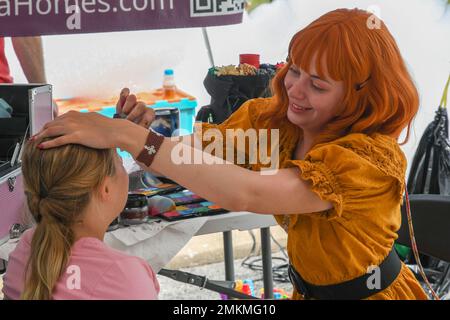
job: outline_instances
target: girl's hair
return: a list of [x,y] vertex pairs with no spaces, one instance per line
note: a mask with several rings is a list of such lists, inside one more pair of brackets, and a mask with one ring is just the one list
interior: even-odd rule
[[36,142],[28,142],[25,148],[22,160],[22,168],[25,192],[29,209],[37,224],[32,238],[30,255],[25,274],[25,283],[21,298],[36,300],[51,300],[54,287],[67,266],[72,246],[74,242],[74,233],[72,228],[79,220],[83,211],[87,206],[93,193],[106,177],[115,175],[114,154],[113,149],[105,150],[96,150],[79,145],[69,145],[47,150],[38,150]]
[[417,90],[410,76],[394,39],[383,22],[379,20],[374,23],[372,14],[358,9],[338,9],[322,16],[300,31],[291,40],[287,64],[278,73],[272,83],[274,94],[271,106],[263,116],[266,119],[271,119],[271,127],[280,126],[286,119],[288,104],[288,98],[284,83],[284,79],[292,63],[309,73],[311,61],[316,56],[315,64],[318,75],[324,78],[324,67],[321,63],[325,61],[329,76],[336,81],[344,81],[344,97],[334,117],[325,127],[314,143],[328,142],[350,133],[364,133],[369,135],[376,133],[388,135],[398,140],[403,128],[408,127],[404,144],[408,141],[412,121],[418,110],[419,99]]

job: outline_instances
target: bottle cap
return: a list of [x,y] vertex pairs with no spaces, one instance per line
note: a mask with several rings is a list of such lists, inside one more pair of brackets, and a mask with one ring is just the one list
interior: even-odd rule
[[166,69],[164,72],[165,75],[174,75],[174,73],[173,69]]

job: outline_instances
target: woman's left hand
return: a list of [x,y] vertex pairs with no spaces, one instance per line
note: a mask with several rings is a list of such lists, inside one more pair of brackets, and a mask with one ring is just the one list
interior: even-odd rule
[[43,142],[38,146],[43,149],[56,147],[67,144],[81,144],[90,147],[100,149],[120,147],[127,141],[127,130],[136,131],[137,128],[132,129],[131,121],[148,130],[148,128],[155,118],[155,113],[153,109],[149,108],[142,102],[137,101],[136,96],[131,94],[127,88],[121,90],[121,93],[115,109],[117,113],[123,113],[127,115],[127,120],[115,119],[107,118],[96,113],[82,113],[71,111],[58,117],[54,120],[46,124],[39,133],[31,138],[34,140],[42,140],[46,138],[53,138],[55,139]]
[[124,114],[128,117],[125,118],[139,125],[148,129],[151,124],[155,118],[155,111],[151,108],[147,107],[145,103],[137,100],[137,98],[134,94],[130,94],[130,90],[127,88],[123,88],[120,94],[120,97],[116,105],[116,113],[120,114]]

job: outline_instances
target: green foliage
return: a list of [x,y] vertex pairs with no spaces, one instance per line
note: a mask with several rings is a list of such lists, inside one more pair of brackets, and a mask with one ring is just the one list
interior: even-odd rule
[[[260,5],[263,4],[272,2],[272,0],[249,0],[248,2],[247,0],[248,7],[247,5],[247,10],[250,12]],[[450,3],[450,0],[448,0],[449,1]]]

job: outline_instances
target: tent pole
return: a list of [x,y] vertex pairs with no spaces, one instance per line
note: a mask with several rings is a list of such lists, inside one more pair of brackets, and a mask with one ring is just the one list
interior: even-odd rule
[[203,38],[204,38],[206,48],[207,48],[209,58],[211,65],[211,67],[214,67],[215,65],[214,60],[210,43],[209,38],[206,27],[202,27]]

